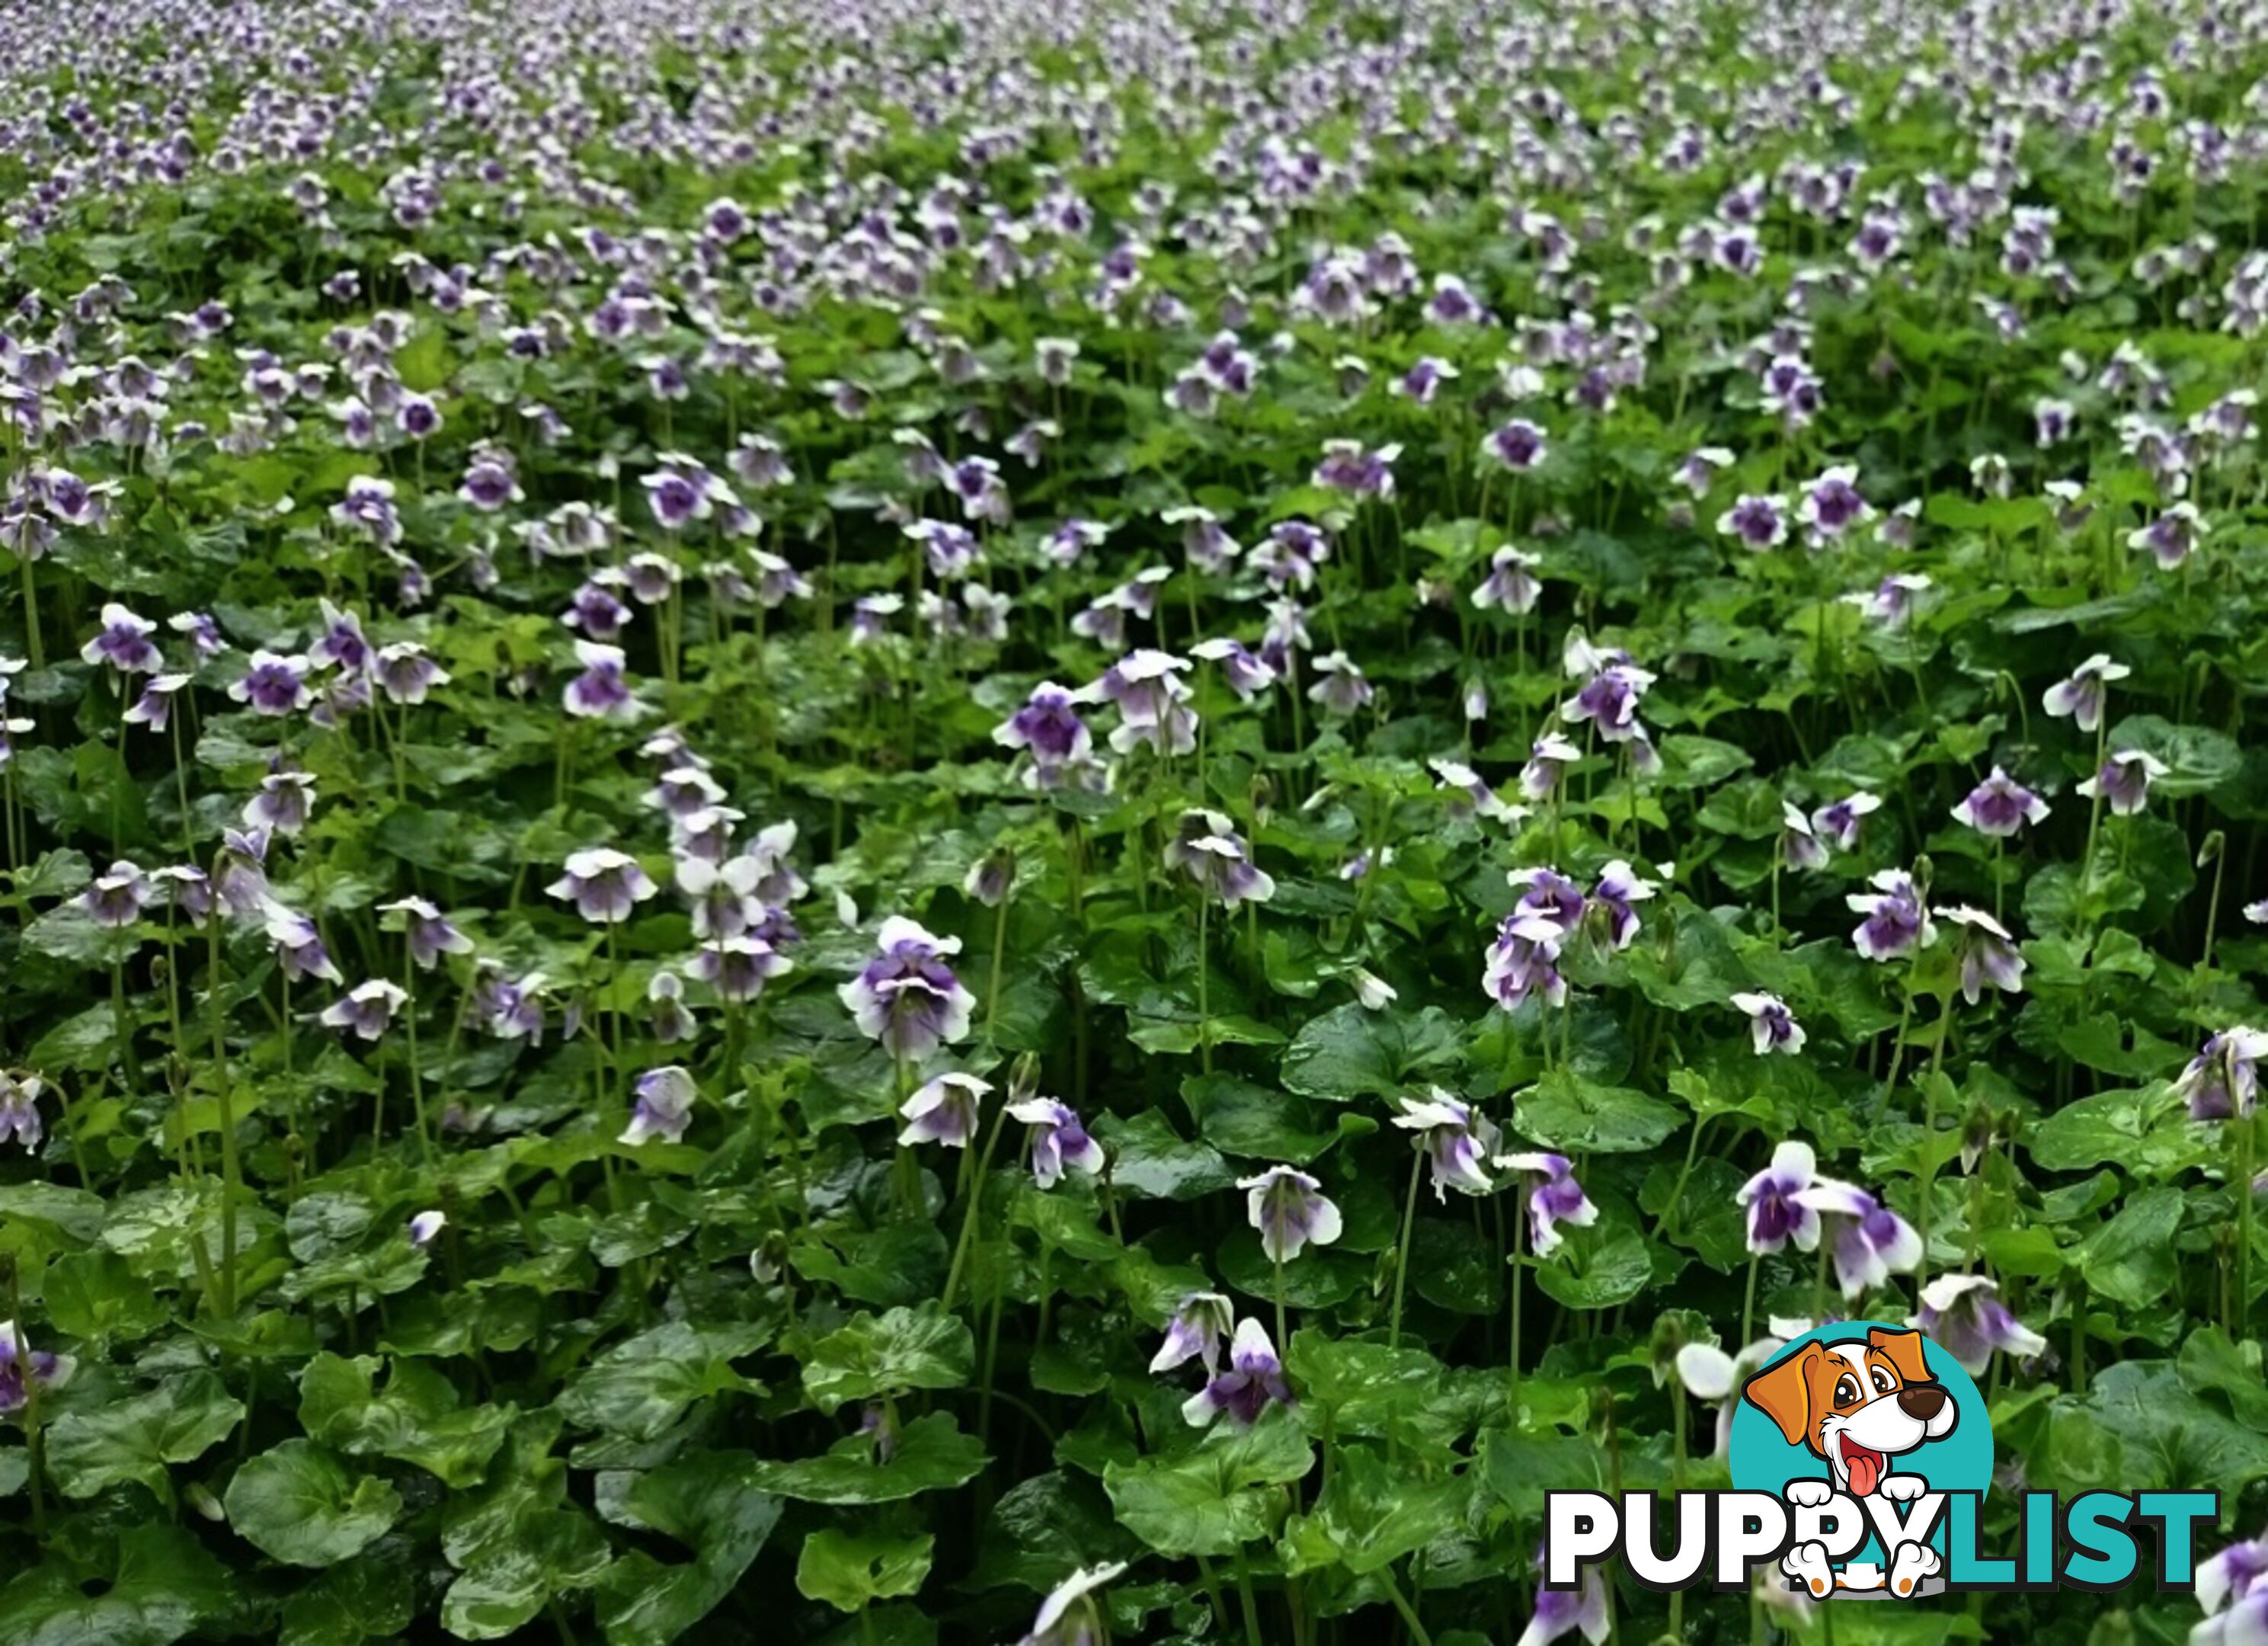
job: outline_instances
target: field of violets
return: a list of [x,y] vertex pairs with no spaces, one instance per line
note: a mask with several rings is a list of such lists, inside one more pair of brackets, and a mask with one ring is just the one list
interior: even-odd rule
[[[2268,482],[2255,397],[2268,365],[2268,10],[2193,0],[1125,4],[1112,0],[58,0],[0,10],[0,1644],[387,1640],[1427,1643],[2268,1641],[2268,1266],[2257,1065],[2268,1052]],[[2007,1547],[2022,1487],[2218,1490],[2197,1591],[1979,1595],[1896,1606],[1646,1591],[1620,1573],[1538,1591],[1545,1490],[1719,1485],[1736,1382],[1786,1338],[1834,1318],[1919,1324],[1987,1390],[1999,1452],[1983,1541]]]

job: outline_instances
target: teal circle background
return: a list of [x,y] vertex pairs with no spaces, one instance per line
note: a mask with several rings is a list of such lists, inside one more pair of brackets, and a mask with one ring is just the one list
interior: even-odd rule
[[[1920,1474],[1934,1490],[1988,1492],[1994,1467],[1994,1449],[1984,1399],[1969,1373],[1938,1343],[1925,1337],[1925,1361],[1931,1373],[1955,1400],[1959,1413],[1952,1432],[1892,1459],[1889,1473]],[[1774,1421],[1744,1397],[1746,1377],[1734,1393],[1736,1402],[1728,1443],[1728,1461],[1734,1487],[1780,1495],[1789,1480],[1832,1478],[1825,1460],[1804,1444],[1786,1443]],[[1863,1341],[1871,1329],[1901,1332],[1910,1328],[1885,1321],[1837,1321],[1794,1338],[1764,1364],[1774,1366],[1808,1345]],[[1882,1557],[1877,1541],[1872,1539],[1849,1560],[1880,1563]],[[1928,1541],[1943,1553],[1946,1530],[1942,1524]]]

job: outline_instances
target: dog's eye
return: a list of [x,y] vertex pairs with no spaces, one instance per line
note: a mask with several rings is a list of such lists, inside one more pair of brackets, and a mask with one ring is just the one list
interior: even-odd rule
[[1834,1402],[1838,1406],[1852,1404],[1860,1399],[1860,1390],[1856,1379],[1848,1373],[1839,1377],[1834,1391]]
[[1878,1366],[1870,1369],[1870,1374],[1876,1393],[1888,1393],[1894,1388],[1895,1383],[1888,1370]]

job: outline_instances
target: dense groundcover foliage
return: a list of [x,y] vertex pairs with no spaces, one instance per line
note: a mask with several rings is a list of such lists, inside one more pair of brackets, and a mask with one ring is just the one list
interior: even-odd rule
[[2217,1549],[2260,1529],[2268,1469],[2254,1060],[2262,1054],[2268,482],[2254,409],[2267,314],[2268,13],[2185,1],[1395,5],[729,0],[239,4],[76,0],[0,18],[0,1641],[255,1638],[1434,1641],[1685,1638],[2258,1640],[2268,1592],[2010,1595],[1869,1607],[1535,1583],[1546,1487],[1710,1484],[1734,1369],[1823,1318],[1918,1320],[1988,1389],[2001,1467],[1984,1540],[2007,1547],[2020,1487],[2218,1489]]

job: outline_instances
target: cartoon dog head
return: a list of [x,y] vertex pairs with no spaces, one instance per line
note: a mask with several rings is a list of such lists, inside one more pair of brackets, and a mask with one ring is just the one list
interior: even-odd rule
[[1754,1376],[1744,1387],[1744,1396],[1772,1419],[1788,1443],[1803,1444],[1827,1462],[1837,1489],[1861,1497],[1872,1495],[1889,1469],[1888,1459],[1949,1434],[1958,1417],[1953,1396],[1931,1376],[1925,1355],[1925,1340],[1918,1332],[1873,1329],[1863,1341],[1808,1345]]

